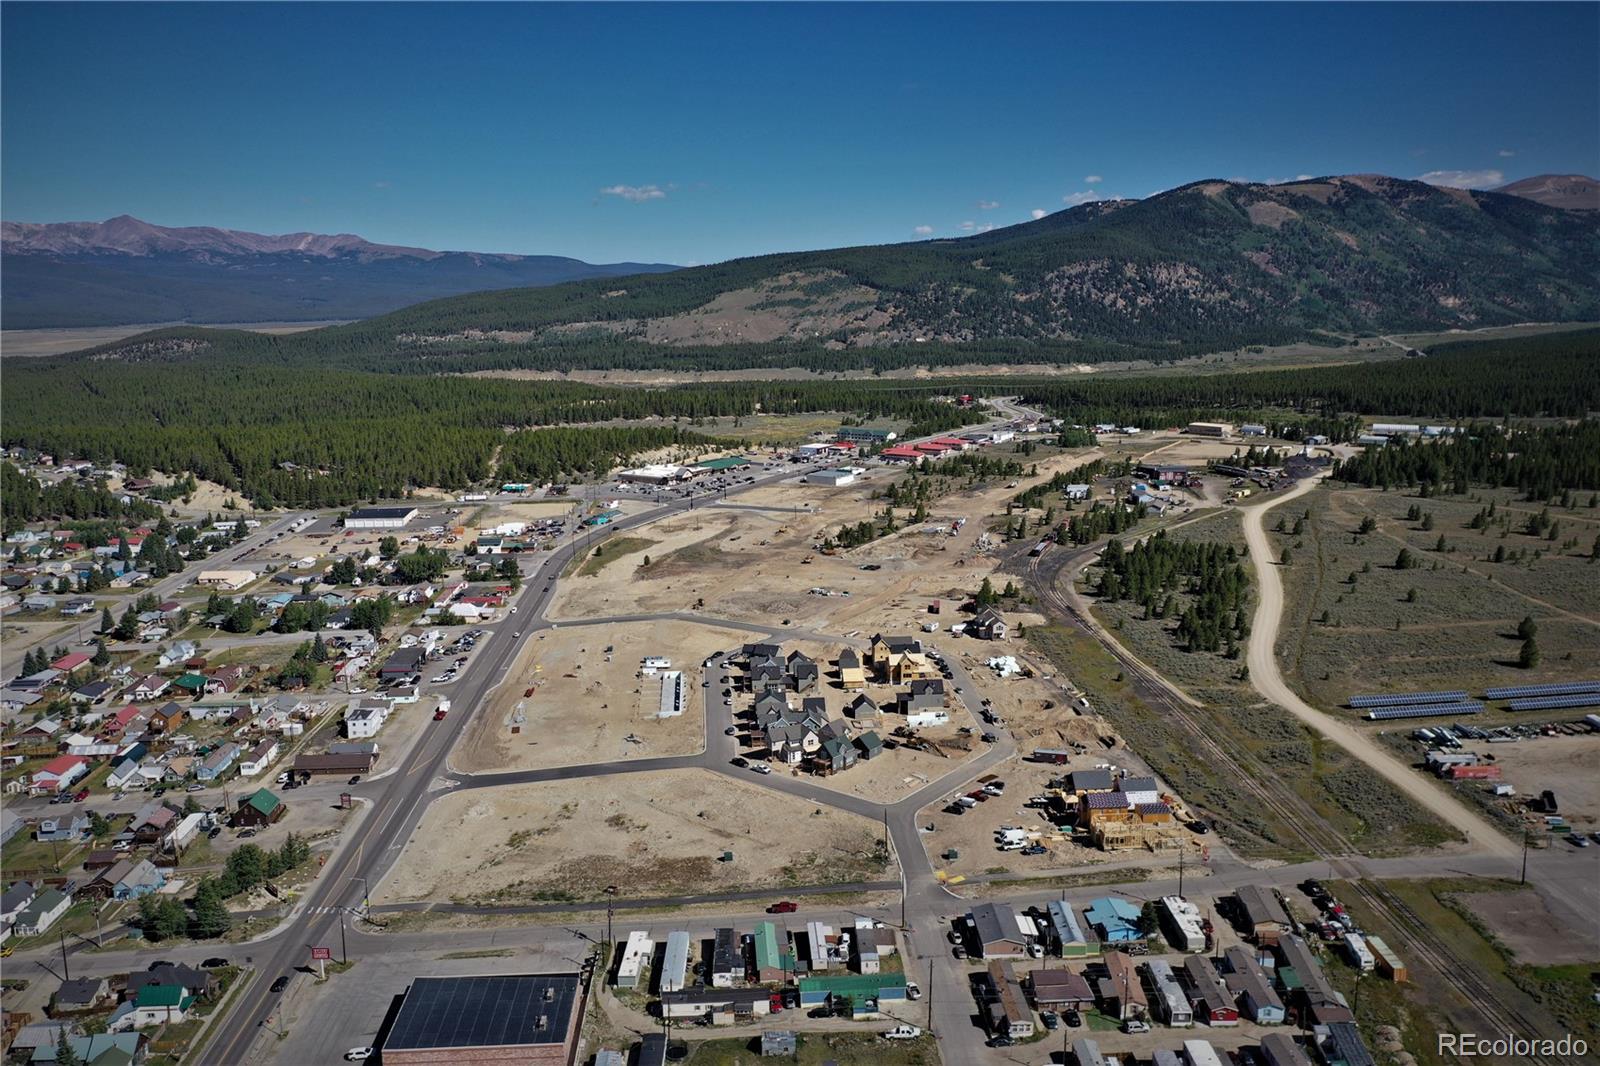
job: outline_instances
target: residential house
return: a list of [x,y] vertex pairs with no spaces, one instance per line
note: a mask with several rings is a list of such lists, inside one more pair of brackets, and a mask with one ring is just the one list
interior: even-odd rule
[[144,971],[129,973],[125,995],[134,997],[147,986],[175,987],[198,999],[214,995],[218,987],[217,979],[213,972],[182,964],[164,963]]
[[[192,697],[199,697],[206,692],[209,681],[202,673],[191,671],[183,674],[174,680],[173,687]],[[194,662],[203,662],[203,660],[190,660]]]
[[179,704],[170,701],[151,713],[148,728],[151,733],[162,735],[170,735],[178,730],[185,719],[185,711]]
[[240,773],[242,777],[255,777],[266,771],[278,757],[280,750],[279,740],[270,737],[263,740],[240,761]]
[[[765,712],[758,707],[757,724],[767,740],[770,755],[790,765],[796,765],[815,756],[820,751],[822,743],[821,731],[827,724],[825,716],[814,707],[791,708],[785,703],[779,703],[775,709],[770,703]],[[821,700],[806,699],[805,704],[821,704]]]
[[1194,1010],[1170,963],[1162,959],[1149,959],[1143,967],[1149,978],[1155,1016],[1165,1025],[1175,1028],[1193,1027],[1195,1019]]
[[1104,897],[1092,900],[1085,913],[1089,924],[1104,943],[1119,943],[1136,941],[1144,938],[1141,926],[1142,915],[1139,907],[1119,897]]
[[243,664],[219,668],[212,671],[207,678],[205,690],[208,694],[217,695],[231,693],[239,689],[248,677],[248,670]]
[[1254,885],[1245,885],[1236,890],[1237,913],[1241,926],[1241,930],[1257,944],[1270,947],[1276,944],[1279,938],[1289,926],[1288,916],[1275,894],[1269,889]]
[[1093,1007],[1096,998],[1085,977],[1064,967],[1057,969],[1035,969],[1028,975],[1028,983],[1035,1005],[1041,1009],[1060,1011],[1069,1010],[1086,1010]]
[[786,671],[783,663],[775,658],[751,659],[748,670],[749,679],[752,691],[758,693],[769,692],[782,693],[786,687]]
[[[121,1033],[102,1033],[83,1036],[69,1036],[68,1043],[77,1061],[85,1066],[140,1066],[147,1058],[147,1042],[144,1036],[136,1032]],[[29,1061],[32,1066],[48,1066],[56,1061],[57,1043],[51,1042],[37,1048]]]
[[1027,939],[1024,935],[1016,913],[1009,904],[1002,903],[982,903],[973,905],[969,914],[969,924],[980,955],[985,958],[1025,957],[1027,953]]
[[236,827],[264,827],[275,823],[283,818],[287,813],[287,805],[268,789],[262,788],[240,800],[231,820],[231,824]]
[[53,818],[43,818],[37,823],[34,833],[35,839],[42,842],[72,842],[80,839],[90,832],[90,817],[85,813],[74,813],[68,816]]
[[49,664],[49,668],[69,676],[90,666],[92,656],[88,653],[77,652],[64,655]]
[[820,748],[815,757],[827,772],[839,772],[855,765],[858,757],[857,749],[851,741],[845,723],[841,720],[834,720],[827,723],[819,732]]
[[205,782],[216,780],[230,768],[238,757],[241,750],[239,745],[233,742],[225,742],[204,758],[195,768],[195,776],[198,781]]
[[798,692],[804,692],[815,688],[819,680],[819,671],[816,662],[802,652],[796,650],[789,655],[786,662],[786,669],[794,689]]
[[849,718],[858,723],[876,722],[880,717],[880,710],[876,702],[864,693],[860,693],[844,707],[844,714]]
[[149,674],[137,681],[126,693],[127,698],[134,702],[147,702],[155,700],[168,690],[171,684],[169,680],[156,674]]
[[109,898],[121,901],[134,900],[155,893],[167,883],[166,873],[146,859],[125,858],[104,871],[87,886],[86,891],[103,898]]
[[847,690],[859,690],[865,688],[866,678],[860,655],[854,649],[846,648],[839,653],[836,662],[841,687]]
[[1121,951],[1109,951],[1103,956],[1108,975],[1097,982],[1096,989],[1102,1013],[1120,1021],[1149,1017],[1149,1003],[1136,964],[1130,955]]
[[[176,642],[159,655],[158,668],[163,669],[181,664],[198,655],[199,647],[195,642],[186,640]],[[165,612],[158,612],[164,621],[167,617]]]
[[1240,946],[1232,946],[1223,954],[1228,971],[1224,977],[1227,988],[1234,997],[1241,1013],[1255,1023],[1261,1025],[1283,1024],[1286,1019],[1286,1010],[1262,968],[1249,950]]
[[940,677],[931,679],[920,679],[911,681],[907,691],[899,700],[900,713],[910,715],[918,711],[940,709],[944,707],[946,693],[944,683]]
[[882,738],[874,731],[869,730],[859,735],[854,741],[860,752],[860,758],[864,760],[870,760],[882,754],[884,750],[884,744]]
[[31,780],[31,791],[37,794],[57,794],[65,790],[90,772],[89,762],[84,757],[73,755],[62,755],[50,761],[33,773]]
[[12,924],[12,930],[18,937],[37,936],[46,932],[65,914],[72,904],[71,897],[55,889],[45,889],[30,901],[17,915]]
[[1025,1039],[1034,1035],[1035,1027],[1034,1018],[1008,961],[994,959],[989,962],[986,975],[994,996],[987,1005],[991,1031],[1017,1039]]
[[391,703],[381,702],[365,703],[349,708],[343,721],[344,735],[353,740],[368,739],[377,735],[385,723],[391,710]]
[[173,827],[178,817],[178,812],[159,800],[152,800],[136,811],[129,823],[128,828],[137,843],[146,844],[154,844]]
[[10,809],[0,809],[0,845],[8,842],[19,833],[25,824],[22,818]]
[[90,978],[68,979],[61,982],[51,999],[50,1013],[54,1018],[63,1014],[92,1011],[111,1000],[112,996],[106,977],[91,977]]
[[181,987],[166,985],[150,984],[142,987],[114,1012],[107,1024],[108,1032],[122,1032],[184,1021],[194,1003],[194,997]]
[[71,698],[73,702],[88,704],[92,705],[101,703],[115,692],[116,686],[108,681],[103,680],[90,682],[73,691]]
[[986,640],[1004,640],[1008,630],[1008,625],[998,611],[992,608],[983,608],[968,624],[964,633]]
[[1183,966],[1189,989],[1192,1008],[1196,1017],[1212,1027],[1239,1025],[1239,1012],[1234,996],[1207,956],[1196,954],[1185,959]]
[[71,733],[61,739],[60,743],[66,754],[82,756],[88,760],[115,755],[119,746],[116,742],[100,738],[91,737],[80,733]]
[[[95,601],[89,597],[76,597],[67,600],[62,606],[61,610],[63,615],[72,616],[79,616],[88,614],[93,612],[95,608]],[[87,571],[79,571],[80,575]]]
[[26,881],[19,881],[8,886],[0,896],[0,926],[11,927],[19,914],[36,898],[40,886]]
[[128,788],[136,782],[139,776],[139,763],[136,759],[125,758],[113,766],[107,778],[106,784],[110,789],[117,790]]
[[890,636],[875,635],[869,646],[867,659],[882,681],[893,684],[903,684],[912,680],[938,678],[939,669],[930,661],[917,638],[905,636]]

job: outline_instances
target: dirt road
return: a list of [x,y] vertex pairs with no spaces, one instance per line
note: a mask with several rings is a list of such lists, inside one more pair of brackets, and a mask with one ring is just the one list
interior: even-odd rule
[[1247,661],[1251,683],[1264,698],[1288,711],[1318,733],[1336,743],[1431,812],[1466,835],[1476,851],[1509,857],[1517,852],[1516,845],[1451,796],[1444,793],[1359,730],[1305,703],[1284,681],[1274,653],[1283,610],[1283,586],[1263,522],[1266,512],[1309,492],[1321,479],[1310,477],[1289,492],[1241,510],[1250,557],[1254,562],[1260,592],[1248,644]]

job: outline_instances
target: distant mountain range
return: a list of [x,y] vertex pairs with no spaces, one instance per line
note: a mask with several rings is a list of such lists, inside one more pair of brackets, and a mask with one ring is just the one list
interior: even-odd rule
[[1523,197],[1550,206],[1569,210],[1600,211],[1600,181],[1583,175],[1539,175],[1516,181],[1500,187],[1494,191]]
[[[1014,226],[959,238],[761,256],[661,273],[447,296],[347,325],[277,337],[186,328],[145,334],[95,349],[99,357],[133,360],[228,358],[436,373],[490,369],[805,367],[829,371],[926,365],[1165,360],[1248,345],[1308,340],[1337,347],[1356,334],[1473,328],[1526,322],[1600,321],[1600,229],[1593,214],[1502,192],[1446,188],[1378,175],[1348,175],[1269,185],[1204,179],[1142,200],[1092,202]],[[318,263],[427,264],[400,251],[309,260]],[[1532,193],[1571,201],[1574,178],[1527,184]]]
[[376,244],[353,235],[288,234],[266,235],[207,227],[164,228],[125,215],[102,222],[0,223],[5,285],[0,300],[0,318],[7,329],[114,325],[176,321],[199,323],[293,321],[364,318],[437,297],[472,292],[673,270],[671,265],[638,263],[592,264],[566,257],[452,252]]

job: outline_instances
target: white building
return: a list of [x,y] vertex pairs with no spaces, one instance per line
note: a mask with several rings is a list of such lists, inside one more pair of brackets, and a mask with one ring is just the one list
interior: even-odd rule
[[208,570],[200,572],[196,578],[196,584],[230,591],[239,589],[256,579],[256,573],[247,569],[228,569],[224,570]]
[[658,713],[658,718],[665,718],[681,716],[684,710],[685,694],[683,675],[681,671],[667,671],[661,675],[661,689]]
[[1206,941],[1202,916],[1197,906],[1179,896],[1162,896],[1160,902],[1162,925],[1168,939],[1177,950],[1192,953],[1199,953],[1205,951]]
[[655,944],[646,931],[638,930],[629,933],[619,964],[615,980],[615,986],[630,989],[638,987],[645,966],[653,955]]
[[854,470],[845,468],[815,471],[806,476],[807,483],[825,485],[833,487],[840,487],[854,484],[858,477]]
[[621,483],[648,484],[666,484],[688,480],[695,475],[694,469],[674,464],[652,464],[643,467],[625,470],[618,473],[617,480]]
[[947,712],[940,710],[914,710],[907,714],[907,725],[912,728],[926,728],[946,724],[950,721]]
[[390,712],[390,705],[386,703],[361,704],[348,710],[344,719],[344,727],[346,736],[351,739],[369,739],[377,735],[385,723]]

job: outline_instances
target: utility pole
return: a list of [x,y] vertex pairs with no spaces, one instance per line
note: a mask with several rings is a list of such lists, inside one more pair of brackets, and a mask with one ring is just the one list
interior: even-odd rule
[[933,1006],[934,984],[934,960],[930,955],[928,970],[928,986],[927,993],[928,1003],[927,1008],[928,1012],[926,1028],[931,1036],[933,1032]]
[[1528,856],[1530,839],[1530,835],[1525,827],[1523,835],[1522,848],[1521,874],[1519,880],[1519,884],[1526,884],[1526,877]]
[[60,947],[63,967],[64,979],[71,980],[68,956],[65,943],[65,931],[60,932]]
[[1183,898],[1184,867],[1185,850],[1180,842],[1180,847],[1178,879],[1178,897]]
[[341,965],[347,965],[348,961],[345,914],[347,908],[341,906],[338,908],[339,912],[339,917],[341,940]]

